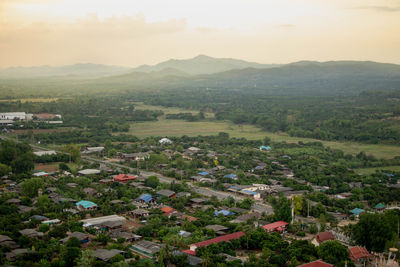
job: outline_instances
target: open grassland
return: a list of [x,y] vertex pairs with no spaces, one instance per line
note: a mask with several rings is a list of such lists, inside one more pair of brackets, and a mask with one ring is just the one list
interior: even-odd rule
[[400,166],[388,166],[384,167],[379,167],[365,168],[355,169],[355,172],[359,174],[363,174],[367,175],[370,174],[375,173],[376,170],[382,170],[395,172],[399,172],[400,170]]
[[326,146],[335,149],[339,149],[348,154],[356,154],[363,151],[378,158],[392,158],[396,156],[400,156],[400,146],[365,144],[360,144],[352,142],[343,142],[325,141],[309,138],[291,137],[284,133],[273,133],[265,132],[255,126],[249,125],[238,125],[225,121],[211,121],[189,122],[182,120],[169,120],[162,118],[157,121],[132,123],[130,130],[130,134],[134,135],[140,138],[152,136],[181,136],[185,135],[189,136],[208,135],[216,135],[220,132],[224,132],[229,133],[230,136],[239,138],[243,137],[250,140],[261,140],[267,136],[276,142],[292,142],[296,143],[300,141],[305,142],[321,142]]
[[15,102],[20,101],[21,103],[32,102],[49,102],[58,101],[58,98],[19,98],[17,99],[6,99],[0,100],[0,102]]

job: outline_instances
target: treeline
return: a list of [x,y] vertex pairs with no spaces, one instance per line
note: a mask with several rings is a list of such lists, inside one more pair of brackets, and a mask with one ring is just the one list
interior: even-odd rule
[[286,132],[292,136],[314,138],[324,140],[353,141],[377,144],[377,143],[398,144],[400,140],[399,116],[400,112],[400,91],[387,93],[383,92],[365,92],[356,97],[305,97],[269,96],[259,93],[232,91],[227,92],[207,89],[191,90],[187,89],[179,92],[169,91],[156,96],[148,96],[146,101],[148,104],[161,105],[169,107],[175,106],[177,107],[211,111],[215,113],[216,120],[229,120],[238,124],[254,124],[267,131],[276,132]]
[[191,113],[186,113],[168,114],[166,115],[166,119],[184,120],[189,121],[199,121],[205,119],[205,117],[204,112],[200,112],[196,115],[195,115]]

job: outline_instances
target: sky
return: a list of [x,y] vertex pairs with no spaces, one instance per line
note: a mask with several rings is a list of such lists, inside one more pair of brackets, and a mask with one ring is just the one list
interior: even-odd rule
[[400,64],[400,0],[142,0],[0,0],[0,67],[47,65],[62,65],[80,63],[92,63],[135,67],[144,64],[155,64],[171,58],[179,59],[195,57],[200,54],[222,58],[235,58],[264,63],[286,63],[303,60],[327,61],[332,60],[367,60]]

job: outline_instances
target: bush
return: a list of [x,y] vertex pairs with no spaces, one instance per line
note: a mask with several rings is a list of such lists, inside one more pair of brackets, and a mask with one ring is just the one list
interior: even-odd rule
[[39,232],[43,232],[44,233],[48,231],[49,231],[50,227],[49,225],[45,224],[41,224],[39,227]]

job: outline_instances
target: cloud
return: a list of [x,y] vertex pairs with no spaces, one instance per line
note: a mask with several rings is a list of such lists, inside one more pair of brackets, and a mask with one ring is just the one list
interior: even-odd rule
[[163,41],[173,38],[177,34],[185,31],[188,23],[184,19],[155,22],[147,22],[145,16],[127,17],[115,17],[99,20],[95,14],[72,23],[59,23],[38,22],[25,25],[8,22],[0,22],[0,59],[2,65],[10,65],[39,64],[46,62],[52,62],[52,64],[60,64],[85,61],[100,62],[122,62],[127,63],[145,55],[157,54],[157,47],[163,47]]
[[351,9],[362,10],[371,10],[379,12],[399,12],[400,10],[400,6],[396,7],[384,6],[359,6]]

